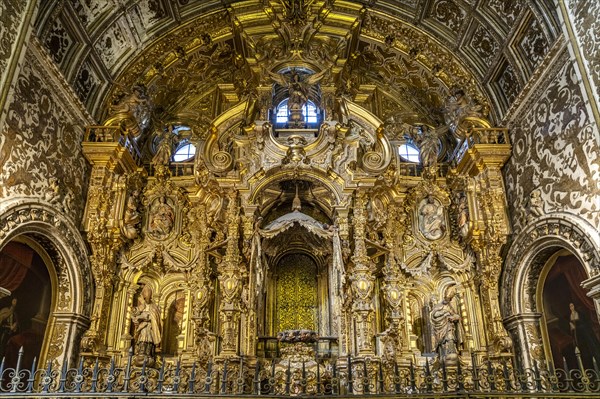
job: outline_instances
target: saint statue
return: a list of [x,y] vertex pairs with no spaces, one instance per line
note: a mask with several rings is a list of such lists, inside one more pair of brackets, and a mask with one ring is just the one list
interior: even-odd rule
[[458,355],[459,347],[462,342],[462,338],[460,320],[460,316],[452,304],[452,300],[456,293],[454,288],[450,288],[441,302],[434,304],[430,313],[430,317],[434,339],[434,347],[438,357],[439,361],[445,363],[446,366],[455,365],[458,360]]
[[467,197],[464,193],[457,196],[457,222],[458,232],[460,236],[464,238],[468,235],[469,229],[469,212],[467,200]]
[[427,126],[420,126],[415,128],[407,130],[407,134],[419,148],[419,159],[424,168],[427,168],[431,169],[436,167],[440,149],[440,139],[447,131],[447,126],[441,126],[435,129]]
[[137,198],[139,194],[138,191],[134,191],[129,197],[127,201],[125,213],[123,221],[123,231],[125,236],[129,239],[133,239],[137,238],[138,234],[138,225],[140,221],[140,215],[137,209]]
[[173,131],[173,125],[169,125],[166,131],[160,135],[160,141],[157,148],[156,152],[152,159],[152,164],[155,166],[163,166],[168,165],[171,159],[173,146],[173,142],[175,133]]
[[152,290],[150,286],[145,285],[138,300],[138,306],[133,310],[132,321],[134,325],[134,340],[135,344],[134,355],[134,361],[137,366],[141,366],[144,364],[149,367],[153,367],[156,363],[156,354],[157,350],[160,346],[162,338],[162,330],[160,310],[158,306],[152,300]]

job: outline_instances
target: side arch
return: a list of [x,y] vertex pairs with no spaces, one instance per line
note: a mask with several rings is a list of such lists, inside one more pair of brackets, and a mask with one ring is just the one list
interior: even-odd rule
[[17,198],[3,202],[0,206],[0,249],[17,237],[24,237],[40,245],[51,259],[53,267],[48,266],[48,272],[51,276],[51,281],[57,281],[57,286],[52,288],[57,290],[56,303],[50,314],[49,323],[45,340],[51,342],[43,346],[47,349],[41,358],[51,359],[58,364],[68,363],[73,364],[78,355],[81,338],[89,326],[94,288],[91,268],[88,258],[88,250],[82,237],[75,225],[60,210],[39,199]]
[[505,261],[501,281],[501,306],[504,317],[525,312],[533,312],[537,311],[535,304],[535,291],[541,270],[545,263],[552,254],[560,249],[567,249],[581,261],[589,277],[600,272],[600,239],[598,231],[584,219],[572,214],[562,212],[549,214],[537,220],[521,232],[510,247]]
[[526,368],[530,368],[548,352],[543,349],[541,326],[542,315],[536,301],[540,275],[544,266],[552,254],[564,249],[576,256],[583,266],[588,276],[595,276],[600,270],[600,242],[598,231],[585,220],[563,211],[546,215],[536,220],[523,230],[509,248],[500,281],[501,287],[500,303],[504,323],[512,336],[518,361]]

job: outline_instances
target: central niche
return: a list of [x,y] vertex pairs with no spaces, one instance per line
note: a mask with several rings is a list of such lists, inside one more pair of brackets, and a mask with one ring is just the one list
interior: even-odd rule
[[275,331],[293,330],[300,329],[317,330],[318,313],[317,284],[317,265],[311,257],[301,253],[294,253],[283,256],[279,261],[276,270],[276,286]]

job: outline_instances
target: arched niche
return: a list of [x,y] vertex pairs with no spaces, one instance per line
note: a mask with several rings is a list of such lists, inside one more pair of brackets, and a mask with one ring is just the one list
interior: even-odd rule
[[187,297],[183,290],[177,290],[170,293],[165,300],[166,308],[164,314],[164,320],[162,346],[162,354],[165,356],[174,356],[180,353],[182,349],[180,343],[184,325],[185,305],[186,305]]
[[273,272],[273,281],[275,285],[275,294],[273,308],[273,327],[275,332],[286,330],[305,329],[318,331],[320,317],[318,285],[318,265],[312,257],[302,252],[289,252],[278,259]]
[[[136,335],[135,315],[144,306],[142,294],[144,287],[148,286],[152,290],[151,302],[158,307],[160,315],[160,344],[155,346],[154,352],[158,358],[163,357],[166,362],[181,356],[189,356],[193,351],[192,297],[198,293],[192,293],[187,285],[182,282],[186,279],[182,274],[174,273],[165,276],[153,270],[148,270],[147,265],[140,269],[130,268],[123,273],[121,282],[122,286],[115,294],[113,304],[119,311],[118,316],[113,319],[113,325],[109,334],[109,345],[119,350],[123,359],[127,357],[130,350],[136,350]],[[211,294],[209,309],[214,309],[213,299]]]
[[89,328],[93,291],[93,278],[85,244],[78,230],[70,219],[66,218],[61,211],[42,201],[29,199],[16,198],[3,202],[0,206],[0,250],[10,243],[18,242],[27,244],[44,260],[52,287],[52,299],[46,328],[45,337],[38,363],[52,360],[55,364],[64,363],[74,363],[79,353],[79,346],[83,333]]
[[551,256],[542,270],[538,287],[538,296],[537,301],[540,305],[540,310],[542,314],[542,336],[545,343],[546,356],[552,360],[555,368],[578,369],[579,365],[576,352],[578,352],[584,369],[594,369],[594,363],[593,358],[600,362],[600,325],[593,301],[581,284],[588,277],[584,268],[579,259],[570,252],[562,249]]
[[281,253],[270,260],[268,270],[265,281],[264,306],[259,312],[264,321],[264,330],[263,335],[273,337],[284,330],[306,329],[316,331],[322,336],[330,336],[331,332],[329,284],[329,256],[315,256],[303,248],[294,247],[288,250],[282,249]]
[[[585,220],[565,212],[557,212],[540,218],[525,228],[509,248],[500,280],[500,304],[504,323],[513,339],[517,360],[522,367],[529,368],[536,362],[541,366],[547,363],[550,350],[542,338],[542,313],[540,292],[541,276],[551,257],[560,251],[566,250],[576,258],[583,268],[586,278],[584,284],[591,281],[600,266],[599,238],[597,230]],[[597,286],[588,286],[590,295]],[[596,306],[599,299],[595,298]]]
[[330,315],[330,274],[335,270],[333,253],[340,250],[339,245],[334,245],[334,232],[328,226],[297,210],[295,210],[279,217],[259,230],[262,261],[253,265],[258,281],[265,280],[264,289],[258,290],[257,312],[260,318],[258,330],[260,335],[273,337],[283,330],[298,329],[316,330],[321,336],[331,336],[332,322]]

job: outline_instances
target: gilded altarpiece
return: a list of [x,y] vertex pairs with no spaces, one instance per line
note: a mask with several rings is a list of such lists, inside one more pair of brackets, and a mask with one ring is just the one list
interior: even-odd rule
[[[269,41],[256,41],[253,53],[245,53],[235,44],[247,36],[212,43],[210,36],[200,39],[178,60],[165,61],[160,72],[148,70],[145,83],[118,97],[107,109],[105,124],[88,128],[83,152],[94,165],[85,223],[91,243],[97,289],[93,328],[86,334],[86,358],[133,352],[135,362],[152,367],[181,358],[182,362],[253,362],[258,358],[295,356],[289,348],[298,344],[303,356],[337,359],[350,355],[379,362],[386,367],[400,363],[451,367],[512,356],[512,342],[502,324],[498,300],[501,251],[509,231],[501,169],[512,151],[506,129],[493,127],[486,114],[488,107],[475,86],[450,87],[434,73],[436,101],[445,111],[406,113],[406,103],[394,105],[393,96],[358,76],[366,60],[398,49],[365,40],[355,48],[361,55],[330,60],[322,54],[345,51],[344,46],[311,29],[302,30],[311,14],[284,14],[280,28]],[[156,106],[164,77],[186,65],[194,53],[204,60],[205,72],[221,73],[227,64],[236,77],[231,84],[219,84],[215,91],[195,100],[204,107],[200,117],[178,103],[167,109]],[[194,144],[196,153],[182,162],[173,157],[187,144]],[[418,150],[418,160],[408,160],[399,155],[406,144]],[[277,339],[283,352],[263,350]],[[378,27],[365,24],[365,35]]]

